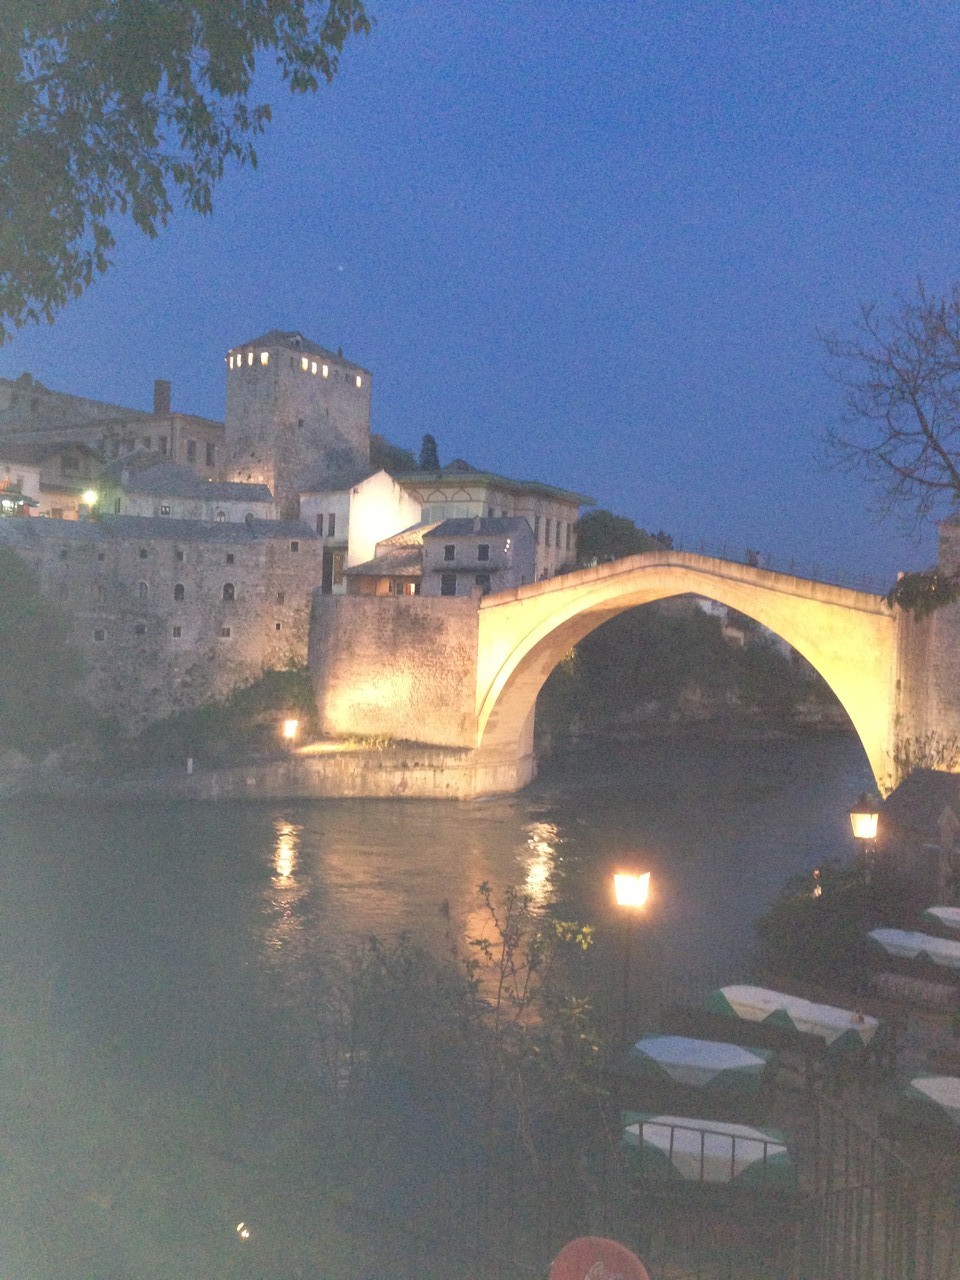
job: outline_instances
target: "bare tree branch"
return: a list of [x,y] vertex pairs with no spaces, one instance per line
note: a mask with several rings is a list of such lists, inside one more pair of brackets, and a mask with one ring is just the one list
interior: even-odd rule
[[876,482],[880,514],[895,516],[908,525],[953,511],[960,497],[960,284],[946,298],[931,297],[919,281],[915,297],[901,300],[895,313],[882,317],[873,304],[861,306],[859,323],[852,337],[828,333],[820,339],[835,368],[835,378],[844,393],[845,412],[841,425],[826,432],[826,446],[840,465]]

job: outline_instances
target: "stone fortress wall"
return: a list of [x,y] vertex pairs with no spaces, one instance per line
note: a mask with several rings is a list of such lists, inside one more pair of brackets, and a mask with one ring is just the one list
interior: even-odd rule
[[102,713],[117,717],[124,731],[136,730],[153,720],[225,696],[238,686],[256,680],[266,668],[282,668],[306,659],[312,595],[320,576],[321,542],[307,527],[290,522],[209,523],[123,516],[99,520],[0,519],[0,545],[18,553],[37,573],[43,594],[69,613],[76,642],[88,665],[87,695]]

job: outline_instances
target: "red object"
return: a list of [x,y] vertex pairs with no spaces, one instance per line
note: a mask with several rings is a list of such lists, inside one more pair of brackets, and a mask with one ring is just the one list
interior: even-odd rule
[[549,1280],[649,1280],[649,1275],[644,1265],[632,1252],[616,1241],[599,1237],[582,1237],[569,1242],[555,1258],[549,1271]]

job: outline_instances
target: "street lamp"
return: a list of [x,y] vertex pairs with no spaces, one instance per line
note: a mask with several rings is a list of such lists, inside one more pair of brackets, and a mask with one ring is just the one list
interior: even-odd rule
[[879,807],[876,800],[864,792],[849,812],[852,831],[860,846],[860,857],[865,879],[869,882],[871,874],[870,858],[878,827]]
[[[623,869],[614,872],[613,879],[614,900],[618,907],[629,913],[638,913],[644,910],[649,900],[651,873]],[[631,986],[633,959],[634,920],[627,918],[624,944],[623,985],[621,1019],[621,1039],[626,1046],[628,1042],[631,1008]]]
[[288,718],[283,721],[282,731],[283,737],[287,744],[289,750],[293,750],[299,727],[299,721],[295,718]]

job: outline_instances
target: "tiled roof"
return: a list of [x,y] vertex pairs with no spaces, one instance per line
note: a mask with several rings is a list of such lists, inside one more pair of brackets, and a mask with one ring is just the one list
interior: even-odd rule
[[587,496],[536,481],[516,480],[493,473],[478,470],[462,460],[458,460],[452,464],[433,472],[418,471],[400,474],[395,477],[398,483],[405,487],[418,488],[449,485],[458,481],[466,485],[484,485],[515,493],[527,493],[574,502],[580,505],[594,505],[596,500]]
[[254,503],[273,502],[273,496],[268,486],[254,483],[210,481],[202,479],[188,466],[158,459],[157,455],[139,453],[114,461],[104,468],[103,475],[128,492],[161,496],[172,496],[214,501],[246,501]]
[[121,516],[76,521],[35,517],[15,520],[7,519],[0,520],[0,540],[27,548],[53,542],[74,542],[163,539],[168,541],[238,543],[275,539],[314,542],[320,541],[315,532],[302,522],[258,519],[220,522],[172,519],[167,517]]
[[333,352],[306,338],[298,331],[286,331],[274,329],[258,337],[233,345],[229,350],[234,351],[239,349],[281,347],[289,350],[322,357],[361,372],[369,372],[361,366],[345,358],[341,352]]
[[880,814],[884,827],[895,826],[935,834],[945,810],[949,807],[960,820],[960,774],[924,768],[915,770],[881,803]]
[[0,446],[0,461],[15,463],[22,465],[39,465],[48,459],[68,449],[73,449],[99,458],[97,451],[82,442],[55,442],[45,443],[39,442],[1,441]]
[[389,547],[384,549],[370,561],[345,569],[345,574],[349,576],[419,576],[422,572],[422,550],[420,546],[410,545]]
[[449,518],[444,520],[423,536],[428,537],[501,536],[524,532],[531,534],[530,525],[524,517],[468,517],[466,518]]

